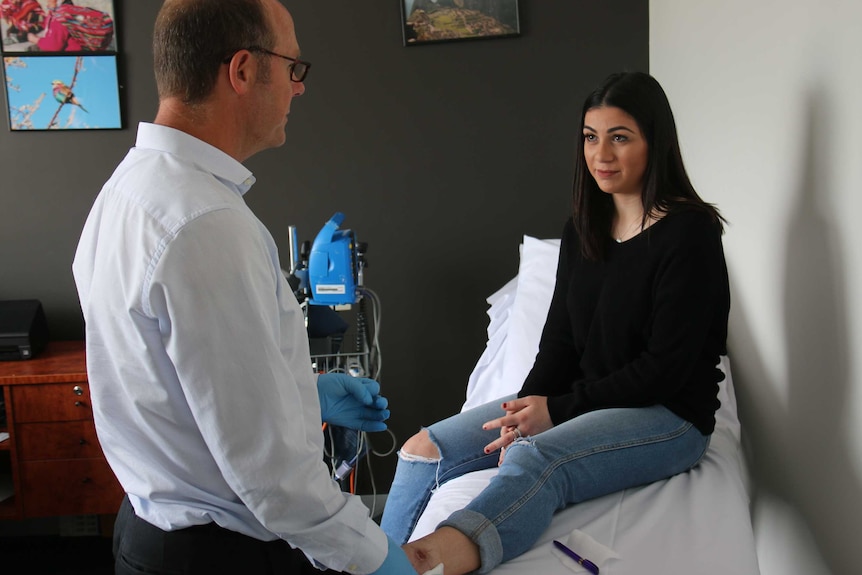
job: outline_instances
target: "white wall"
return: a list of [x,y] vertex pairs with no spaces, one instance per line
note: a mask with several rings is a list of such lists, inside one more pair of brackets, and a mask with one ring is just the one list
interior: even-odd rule
[[858,556],[862,518],[862,172],[862,4],[856,0],[650,0],[650,72],[663,84],[674,108],[687,167],[702,197],[717,204],[730,223],[724,240],[733,294],[729,346],[749,459],[756,487],[753,515],[762,575],[859,574]]

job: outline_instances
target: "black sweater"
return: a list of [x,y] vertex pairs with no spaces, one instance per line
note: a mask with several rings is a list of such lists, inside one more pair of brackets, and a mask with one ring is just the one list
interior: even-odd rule
[[555,289],[533,367],[518,396],[536,395],[547,396],[551,420],[556,424],[593,410],[615,407],[637,407],[661,404],[693,424],[706,436],[714,430],[718,385],[725,375],[715,366],[726,351],[727,325],[730,303],[728,277],[719,228],[706,213],[689,210],[668,214],[641,234],[621,244],[609,238],[604,261],[586,261],[580,253],[580,241],[571,219],[564,226]]

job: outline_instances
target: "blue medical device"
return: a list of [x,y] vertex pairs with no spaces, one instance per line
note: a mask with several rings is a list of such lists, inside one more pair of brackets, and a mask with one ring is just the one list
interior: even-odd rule
[[361,284],[361,263],[357,255],[357,245],[354,232],[349,229],[339,229],[345,218],[344,213],[336,212],[319,232],[313,243],[308,258],[307,281],[312,294],[307,303],[315,305],[347,305],[356,303],[358,298],[357,286]]

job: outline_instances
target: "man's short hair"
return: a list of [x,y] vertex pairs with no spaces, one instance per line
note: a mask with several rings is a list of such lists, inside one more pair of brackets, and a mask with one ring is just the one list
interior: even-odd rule
[[[208,98],[213,91],[220,68],[225,60],[238,50],[256,46],[272,50],[275,43],[274,33],[269,24],[263,0],[166,0],[157,17],[153,39],[154,66],[159,98],[175,97],[188,105],[199,104]],[[263,75],[269,71],[268,67],[262,67]],[[265,82],[268,77],[264,76],[260,79]],[[255,52],[255,57],[263,56]]]

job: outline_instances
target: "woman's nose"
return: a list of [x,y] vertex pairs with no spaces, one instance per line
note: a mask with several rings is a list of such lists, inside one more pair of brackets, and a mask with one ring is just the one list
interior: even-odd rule
[[597,145],[595,158],[598,160],[603,161],[611,161],[614,157],[613,149],[610,144],[606,141],[602,141]]

